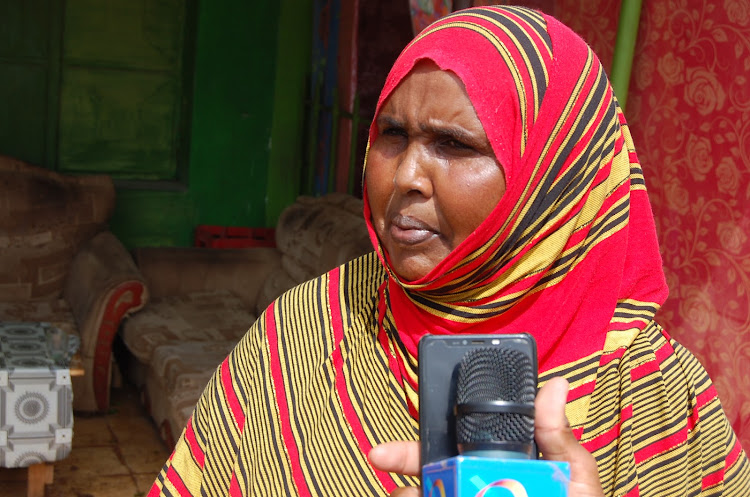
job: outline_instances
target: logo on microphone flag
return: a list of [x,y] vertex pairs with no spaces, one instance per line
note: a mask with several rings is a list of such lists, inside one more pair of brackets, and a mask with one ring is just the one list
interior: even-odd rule
[[[518,481],[510,479],[503,479],[485,486],[473,497],[529,497],[523,485]],[[427,491],[428,497],[446,497],[445,488],[442,481],[439,479],[431,483],[431,487]]]
[[446,497],[445,489],[442,480],[438,479],[438,480],[431,484],[429,489],[426,489],[427,495],[429,497]]

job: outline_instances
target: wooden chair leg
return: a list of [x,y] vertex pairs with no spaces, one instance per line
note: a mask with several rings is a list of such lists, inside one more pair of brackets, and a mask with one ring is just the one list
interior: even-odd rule
[[44,497],[45,485],[53,483],[54,473],[54,467],[52,463],[38,463],[28,467],[27,493],[27,497]]

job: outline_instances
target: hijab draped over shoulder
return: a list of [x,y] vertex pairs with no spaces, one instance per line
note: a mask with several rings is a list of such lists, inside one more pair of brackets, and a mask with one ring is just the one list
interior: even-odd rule
[[[667,295],[654,223],[641,169],[625,120],[598,58],[578,36],[550,16],[521,7],[492,7],[463,10],[430,25],[403,50],[388,76],[375,113],[416,64],[425,59],[460,77],[506,178],[507,190],[486,220],[424,278],[406,282],[393,272],[373,228],[365,189],[365,214],[375,251],[290,290],[272,303],[215,373],[149,495],[386,495],[398,486],[419,484],[415,479],[373,470],[366,455],[378,443],[418,438],[417,343],[427,333],[531,333],[537,341],[541,383],[553,376],[566,376],[571,386],[566,412],[576,437],[596,458],[605,495],[625,496],[748,495],[750,475],[747,459],[722,410],[718,397],[703,367],[653,319]],[[370,143],[377,139],[377,126],[371,126]]]

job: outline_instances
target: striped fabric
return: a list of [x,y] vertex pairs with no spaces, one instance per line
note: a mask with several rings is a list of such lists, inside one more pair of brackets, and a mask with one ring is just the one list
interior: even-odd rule
[[[374,252],[292,290],[277,300],[253,327],[215,373],[174,451],[162,470],[149,495],[186,496],[386,495],[397,486],[417,483],[411,479],[373,471],[365,458],[371,447],[383,441],[418,438],[418,424],[407,408],[414,400],[409,384],[401,378],[416,375],[416,361],[398,361],[403,349],[398,337],[383,332],[376,322],[386,274]],[[605,495],[627,496],[748,495],[750,466],[724,415],[712,384],[698,362],[653,322],[642,331],[611,332],[604,350],[542,374],[542,383],[552,376],[565,376],[572,385],[567,412],[575,434],[598,460]],[[623,302],[624,314],[638,306]]]
[[[381,441],[417,439],[419,410],[416,345],[424,333],[533,333],[539,346],[540,382],[562,375],[571,383],[567,413],[576,436],[596,458],[606,496],[750,495],[750,464],[731,429],[704,368],[653,321],[667,291],[643,176],[625,121],[599,62],[582,40],[552,18],[524,8],[468,9],[440,20],[421,33],[401,54],[388,78],[378,108],[420,59],[430,59],[461,78],[505,174],[508,189],[496,208],[477,230],[421,281],[402,281],[392,270],[372,228],[365,190],[365,215],[376,251],[290,290],[268,308],[215,373],[175,449],[156,480],[150,496],[327,495],[386,495],[396,487],[418,483],[411,478],[373,471],[365,454]],[[377,129],[371,128],[370,141],[377,140]]]

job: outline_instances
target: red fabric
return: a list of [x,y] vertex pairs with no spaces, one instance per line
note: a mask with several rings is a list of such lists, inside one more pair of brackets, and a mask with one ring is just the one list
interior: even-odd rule
[[220,376],[226,396],[226,401],[230,408],[233,420],[240,433],[243,431],[245,423],[245,417],[240,400],[237,396],[234,388],[232,375],[230,369],[228,361],[223,361],[219,368],[221,372]]
[[[507,192],[485,222],[429,274],[420,281],[406,282],[392,274],[388,284],[391,307],[399,333],[409,353],[415,356],[418,339],[426,333],[532,333],[537,341],[541,372],[601,351],[607,331],[624,325],[612,319],[618,302],[628,299],[656,309],[667,296],[650,205],[634,171],[639,167],[628,134],[621,132],[626,123],[614,105],[610,86],[601,77],[601,68],[582,39],[549,16],[540,21],[548,27],[538,31],[528,10],[512,9],[469,9],[442,19],[421,34],[402,52],[386,81],[377,109],[420,59],[429,59],[460,76],[506,176]],[[653,317],[646,310],[641,317],[624,320],[627,328],[641,328]],[[600,235],[598,223],[616,223],[608,236]],[[577,249],[573,266],[563,266],[567,251]],[[537,264],[523,275],[511,277],[529,260]],[[580,188],[583,193],[570,199],[558,192]],[[482,308],[512,300],[517,295],[515,302],[492,311]],[[562,268],[559,278],[545,284],[559,264]],[[456,293],[455,282],[465,276],[470,279]],[[531,225],[532,238],[516,238]],[[496,23],[512,23],[512,29],[501,30]],[[608,140],[602,149],[595,145],[603,135]],[[377,139],[377,128],[371,127],[370,141]],[[366,219],[371,219],[365,190]],[[387,255],[379,249],[383,263],[388,267]],[[471,314],[471,319],[457,319],[461,313]],[[622,204],[625,208],[619,215],[613,212]],[[374,245],[379,243],[370,224]],[[535,60],[527,66],[524,56]],[[613,156],[622,157],[615,167]],[[514,62],[506,65],[504,55]],[[537,211],[525,211],[532,204]],[[542,206],[533,202],[543,198]]]
[[188,421],[187,425],[184,432],[185,441],[188,444],[197,464],[198,464],[200,468],[203,468],[205,463],[205,454],[199,444],[197,440],[192,421],[192,416]]

